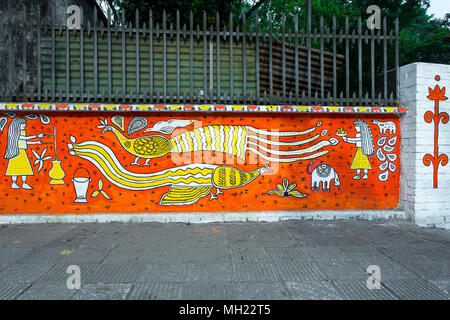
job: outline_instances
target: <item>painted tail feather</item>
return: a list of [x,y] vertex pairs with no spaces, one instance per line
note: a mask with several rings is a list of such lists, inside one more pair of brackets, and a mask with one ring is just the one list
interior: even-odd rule
[[248,126],[247,128],[248,130],[261,135],[272,136],[294,136],[307,134],[312,132],[318,127],[322,125],[322,122],[319,121],[315,126],[309,129],[302,131],[270,131],[256,128]]
[[293,142],[285,142],[270,140],[265,139],[261,137],[253,135],[248,135],[248,139],[249,138],[256,140],[256,141],[264,143],[268,145],[285,146],[294,146],[306,144],[315,140],[322,136],[326,135],[327,131],[328,130],[324,130],[319,134],[318,134],[310,138]]
[[329,150],[325,150],[320,152],[314,153],[314,154],[302,157],[282,158],[277,158],[265,155],[256,149],[252,147],[248,147],[248,150],[256,154],[263,159],[269,161],[273,162],[286,163],[314,159],[326,154],[330,151]]
[[78,144],[68,144],[70,154],[78,156],[90,162],[101,171],[102,174],[113,184],[121,188],[132,190],[146,190],[169,185],[177,185],[187,187],[212,187],[212,175],[213,169],[217,166],[204,164],[194,164],[171,168],[158,172],[146,174],[140,174],[129,171],[123,168],[111,149],[101,143],[94,141],[88,141]]
[[172,186],[167,193],[163,195],[160,201],[159,205],[187,205],[192,204],[196,202],[201,198],[207,196],[211,191],[212,187],[208,187],[188,188],[182,187]]
[[252,142],[248,142],[249,146],[258,147],[262,150],[273,155],[284,156],[289,156],[300,155],[313,152],[318,150],[325,146],[331,145],[331,142],[328,140],[323,140],[307,148],[296,150],[286,151],[282,151],[275,149],[269,149],[263,146],[256,144]]

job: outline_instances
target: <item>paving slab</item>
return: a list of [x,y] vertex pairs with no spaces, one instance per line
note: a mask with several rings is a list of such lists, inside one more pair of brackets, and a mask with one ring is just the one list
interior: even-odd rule
[[299,260],[294,263],[290,262],[286,263],[284,262],[280,262],[274,263],[280,276],[283,281],[291,281],[295,282],[310,281],[316,281],[325,280],[326,276],[320,269],[317,263],[316,263],[311,260],[306,259],[304,260]]
[[232,290],[233,293],[232,298],[234,300],[286,300],[291,299],[290,291],[286,287],[284,283],[280,282],[237,282],[233,283]]
[[57,247],[61,246],[68,247],[76,247],[80,245],[87,238],[95,234],[99,231],[99,225],[93,224],[79,224],[75,225],[67,231],[59,235],[47,244],[47,246],[52,247]]
[[[184,245],[169,249],[165,250],[168,255],[170,255],[171,261],[173,263],[229,263],[231,259],[230,252],[228,248],[225,244],[221,245],[212,244],[212,245],[208,247],[188,246]],[[143,260],[146,257],[142,257]]]
[[313,281],[309,280],[300,282],[296,281],[290,281],[286,282],[286,286],[292,299],[295,300],[341,300],[342,298],[330,281],[323,280]]
[[269,248],[273,248],[271,247],[278,248],[295,248],[302,247],[308,244],[306,241],[301,241],[294,239],[265,239],[260,241],[260,242],[264,247]]
[[65,283],[61,284],[61,283],[56,284],[46,282],[48,283],[40,283],[34,284],[30,287],[17,298],[20,300],[68,300],[72,299],[76,292],[76,289],[68,289]]
[[139,263],[142,256],[151,256],[155,254],[154,251],[159,250],[157,249],[142,248],[135,247],[133,248],[114,248],[109,250],[108,254],[103,261],[103,263],[121,264],[132,263]]
[[176,300],[181,299],[181,291],[183,287],[183,283],[136,283],[133,287],[127,298],[129,300]]
[[387,256],[391,257],[393,259],[402,263],[413,263],[416,261],[427,261],[430,259],[423,254],[424,250],[431,248],[428,246],[425,247],[421,246],[406,246],[402,245],[394,246],[390,246],[385,246],[379,247],[380,252],[381,252]]
[[7,281],[0,281],[0,300],[13,300],[20,296],[23,292],[27,290],[31,285],[30,283],[23,283]]
[[120,231],[106,230],[102,229],[95,233],[84,238],[79,244],[81,247],[98,248],[102,249],[105,248],[113,248],[117,247],[122,242],[128,232]]
[[74,249],[71,247],[49,247],[43,246],[34,249],[31,253],[25,256],[16,262],[19,264],[31,264],[29,265],[38,264],[53,264],[59,262],[63,258],[65,253]]
[[445,280],[450,279],[450,262],[423,261],[419,260],[404,266],[419,276],[424,279],[431,280]]
[[333,283],[342,298],[346,300],[397,300],[398,298],[390,291],[385,287],[382,286],[378,289],[369,289],[365,280],[334,280]]
[[233,224],[228,224],[225,231],[227,244],[231,246],[238,246],[242,247],[251,246],[264,246],[257,230],[254,223],[250,223],[246,227],[235,223]]
[[339,248],[343,253],[344,251],[345,255],[356,261],[360,260],[361,259],[371,259],[386,258],[386,254],[385,254],[376,247],[375,247],[371,245],[353,245],[349,246],[340,246]]
[[304,241],[308,246],[337,246],[337,244],[342,245],[351,245],[357,243],[362,244],[366,244],[369,242],[364,239],[356,235],[350,236],[330,234],[331,233],[317,233],[311,234],[303,235]]
[[430,245],[435,245],[447,248],[450,246],[450,238],[448,230],[443,230],[434,228],[430,229],[422,228],[415,226],[407,228],[407,232],[412,234],[419,238],[423,241],[428,243]]
[[365,268],[361,267],[355,260],[351,260],[349,261],[334,261],[322,262],[318,265],[323,274],[325,274],[328,279],[335,280],[358,280],[367,279],[368,277],[367,273]]
[[362,258],[354,261],[364,270],[368,270],[369,266],[377,266],[380,270],[380,277],[385,280],[390,279],[409,279],[418,278],[419,276],[415,273],[398,262],[388,257],[384,256],[378,256],[380,257]]
[[230,247],[237,247],[241,248],[252,247],[268,247],[264,245],[264,242],[256,238],[252,238],[253,235],[249,235],[241,238],[244,238],[242,239],[239,238],[227,239],[225,244]]
[[80,247],[76,248],[62,252],[62,258],[58,261],[61,263],[77,264],[82,263],[99,263],[103,261],[106,257],[111,249],[107,248],[98,248]]
[[9,264],[14,263],[22,259],[27,256],[33,252],[33,249],[29,248],[2,248],[4,249],[0,249],[0,263],[5,266]]
[[[57,284],[66,286],[67,280],[74,273],[72,272],[68,273],[67,270],[73,264],[63,263],[58,263],[53,265],[44,273],[37,279],[37,283],[46,283]],[[84,282],[87,275],[91,273],[95,265],[86,263],[85,263],[75,265],[80,268],[80,278],[82,283]]]
[[232,281],[232,265],[225,263],[204,264],[192,263],[181,263],[179,264],[169,264],[165,265],[161,264],[149,264],[143,266],[136,280],[137,283],[150,282],[164,283],[177,282],[204,281]]
[[274,263],[233,263],[233,282],[272,282],[281,280],[280,275]]
[[368,230],[361,236],[369,243],[376,246],[390,246],[398,244],[396,243],[401,243],[406,246],[429,246],[433,244],[419,237],[404,230],[393,230],[388,227],[384,227],[373,230]]
[[324,262],[337,261],[348,261],[352,260],[340,247],[334,246],[318,246],[314,247],[308,246],[301,249],[310,256],[314,260],[320,263]]
[[0,273],[0,281],[10,282],[25,283],[31,283],[35,281],[51,268],[52,264],[14,264],[4,269]]
[[209,263],[205,264],[199,263],[193,264],[186,264],[184,265],[187,269],[188,274],[191,281],[221,281],[223,282],[228,281],[228,282],[232,281],[233,272],[233,268],[231,263]]
[[402,280],[392,280],[382,281],[382,285],[391,291],[397,297],[402,300],[445,300],[449,298],[446,293],[440,290],[434,285],[430,282],[422,279],[406,279]]
[[[74,228],[75,226],[71,224],[36,224],[32,225],[9,225],[5,228],[0,228],[0,247],[5,248],[28,248],[39,247],[47,244]],[[30,232],[30,230],[35,230],[39,228],[39,232]]]
[[236,284],[229,282],[223,282],[213,281],[211,282],[199,281],[197,282],[189,282],[182,286],[181,293],[181,299],[188,300],[225,300],[236,299],[236,294],[234,290]]
[[430,280],[429,282],[433,284],[434,286],[447,294],[448,299],[450,299],[450,279],[445,279],[447,280]]
[[273,247],[271,248],[266,248],[267,255],[275,262],[284,263],[294,263],[298,261],[312,260],[311,255],[302,248],[298,247]]
[[91,283],[85,285],[80,289],[76,291],[72,299],[77,300],[125,300],[132,288],[132,283],[124,284],[107,284],[101,283],[95,284]]
[[450,263],[450,243],[448,247],[439,247],[435,246],[422,250],[421,254],[431,260],[441,262],[445,262]]
[[88,272],[81,271],[83,279],[83,283],[134,283],[139,274],[143,268],[143,266],[138,264],[93,264],[88,270]]
[[232,261],[236,263],[243,262],[274,262],[270,254],[266,248],[262,247],[247,247],[243,248],[237,247],[233,247],[228,250],[230,250],[230,254]]
[[[9,225],[0,229],[0,299],[193,299],[197,300],[224,299],[416,299],[450,299],[450,232],[436,229],[425,229],[400,221],[369,221],[349,220],[323,221],[298,220],[264,223],[251,222],[194,224],[178,223],[114,223]],[[70,264],[80,266],[82,288],[78,290],[67,290],[67,268]],[[368,289],[366,285],[369,275],[366,270],[368,265],[379,265],[381,272],[381,289]]]

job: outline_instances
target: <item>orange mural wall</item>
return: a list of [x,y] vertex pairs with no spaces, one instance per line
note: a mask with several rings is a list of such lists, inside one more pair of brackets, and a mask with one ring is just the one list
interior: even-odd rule
[[9,112],[3,117],[0,150],[0,171],[2,182],[0,186],[0,214],[31,213],[61,214],[66,213],[132,213],[304,210],[392,209],[397,207],[399,199],[400,151],[400,122],[396,114],[346,114],[308,113],[296,115],[285,113],[206,113],[72,112],[34,113]]

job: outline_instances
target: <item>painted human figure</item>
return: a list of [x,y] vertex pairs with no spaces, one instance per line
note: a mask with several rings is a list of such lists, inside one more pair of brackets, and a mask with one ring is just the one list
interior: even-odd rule
[[372,168],[368,158],[370,158],[375,154],[375,150],[372,133],[370,128],[367,122],[361,119],[358,119],[353,122],[356,132],[355,138],[349,137],[342,137],[343,141],[350,143],[355,144],[357,149],[351,165],[350,169],[356,170],[356,175],[352,178],[356,180],[361,179],[361,170],[365,170],[362,179],[368,179],[368,170],[371,170]]
[[7,146],[5,151],[4,158],[8,160],[8,165],[5,176],[11,176],[12,182],[11,189],[20,189],[17,180],[20,175],[22,179],[22,188],[25,189],[30,190],[33,188],[26,182],[27,176],[33,175],[32,168],[26,153],[27,145],[30,144],[42,144],[42,141],[28,141],[37,138],[41,138],[45,135],[42,133],[37,135],[27,136],[25,130],[27,121],[23,118],[14,118],[11,122],[8,129]]

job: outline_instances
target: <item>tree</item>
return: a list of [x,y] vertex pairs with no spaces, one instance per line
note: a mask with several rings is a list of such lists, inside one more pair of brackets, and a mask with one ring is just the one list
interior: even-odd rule
[[180,21],[181,25],[185,24],[189,27],[189,21],[190,11],[193,15],[194,28],[196,25],[203,26],[203,11],[205,11],[208,19],[208,24],[215,24],[216,11],[219,12],[221,17],[228,19],[230,12],[237,16],[241,10],[243,0],[189,0],[191,1],[180,0],[108,0],[113,3],[109,6],[117,8],[117,16],[121,17],[122,8],[125,13],[125,21],[135,23],[135,10],[139,8],[140,21],[148,23],[148,13],[151,8],[155,21],[161,22],[164,9],[166,12],[167,25],[171,24],[176,25],[176,11],[178,10],[180,14]]

